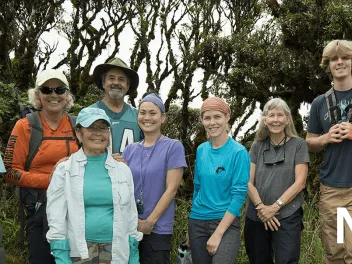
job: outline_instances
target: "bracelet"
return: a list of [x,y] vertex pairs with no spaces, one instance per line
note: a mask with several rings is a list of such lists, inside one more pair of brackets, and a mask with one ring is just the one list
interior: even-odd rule
[[256,204],[255,207],[259,206],[259,205],[264,203],[260,202]]

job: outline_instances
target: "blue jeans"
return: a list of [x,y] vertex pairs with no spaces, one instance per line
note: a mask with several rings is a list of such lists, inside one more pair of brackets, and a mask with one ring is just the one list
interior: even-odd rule
[[209,255],[207,249],[206,251],[207,242],[218,226],[222,219],[210,220],[203,220],[189,219],[188,224],[188,228],[191,250],[193,264],[220,264],[235,263],[235,260],[240,247],[240,221],[237,217],[226,231],[223,236],[217,251],[214,256]]

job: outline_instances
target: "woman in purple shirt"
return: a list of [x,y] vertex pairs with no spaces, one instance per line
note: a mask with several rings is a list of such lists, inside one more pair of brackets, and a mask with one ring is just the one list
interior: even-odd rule
[[155,263],[166,264],[170,263],[171,238],[175,211],[174,199],[180,184],[186,163],[184,149],[181,143],[177,140],[166,137],[161,134],[161,126],[166,121],[165,109],[164,105],[160,97],[154,93],[150,93],[143,97],[139,106],[138,117],[138,123],[145,136],[143,141],[128,145],[123,152],[123,157],[132,171],[135,188],[135,197],[137,205],[138,215],[138,231],[143,232],[144,237],[139,246],[140,260],[140,264],[149,263]]

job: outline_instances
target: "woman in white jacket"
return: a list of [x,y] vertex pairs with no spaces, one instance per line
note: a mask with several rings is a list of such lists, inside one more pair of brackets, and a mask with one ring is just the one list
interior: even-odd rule
[[47,212],[49,228],[47,238],[50,243],[52,253],[55,258],[56,264],[85,263],[101,263],[124,264],[129,263],[130,252],[129,239],[132,243],[142,239],[143,234],[137,231],[137,213],[134,195],[134,189],[132,175],[130,169],[123,163],[115,161],[108,149],[110,130],[111,125],[108,117],[103,110],[96,108],[85,108],[78,115],[76,125],[76,135],[83,147],[67,159],[56,166],[47,193]]

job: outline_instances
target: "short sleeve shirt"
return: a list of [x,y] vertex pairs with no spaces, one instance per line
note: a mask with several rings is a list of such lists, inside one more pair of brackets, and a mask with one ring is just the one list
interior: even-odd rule
[[[123,153],[123,157],[132,171],[135,190],[135,197],[136,201],[140,199],[140,193],[143,187],[143,197],[144,213],[137,216],[141,219],[146,219],[152,212],[166,189],[166,180],[167,172],[172,169],[184,167],[187,167],[185,156],[184,148],[180,141],[166,137],[162,137],[153,145],[155,146],[146,147],[139,143],[128,145]],[[153,232],[159,234],[172,234],[175,207],[174,200],[173,200],[167,209],[154,226]]]
[[[267,205],[273,204],[295,181],[295,166],[298,164],[309,163],[310,161],[307,145],[304,139],[296,137],[291,137],[276,153],[276,151],[268,139],[254,142],[250,150],[251,162],[256,165],[254,185],[258,191],[260,197],[263,203]],[[300,192],[293,200],[281,209],[276,217],[279,219],[285,218],[291,215],[302,206],[303,200],[302,194]],[[264,164],[264,151],[268,152],[266,156],[276,156],[285,157],[285,161],[274,165],[268,165]],[[259,221],[255,207],[250,200],[247,210],[247,217],[255,221]]]
[[[324,161],[320,168],[320,179],[323,184],[332,187],[352,187],[352,178],[351,174],[352,168],[352,140],[346,139],[339,143],[333,143],[327,145],[324,151]],[[319,95],[312,103],[309,117],[308,128],[308,132],[311,133],[320,135],[328,132],[331,126],[329,119],[327,106],[324,95]],[[352,103],[352,89],[345,91],[339,91],[335,90],[337,105],[341,112],[341,116],[346,115],[346,107]]]

